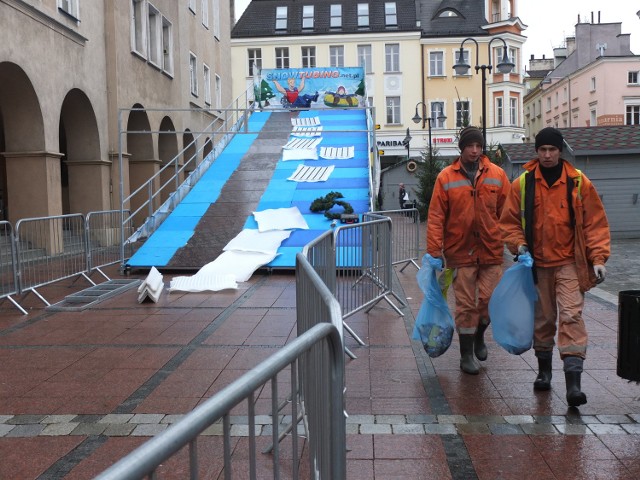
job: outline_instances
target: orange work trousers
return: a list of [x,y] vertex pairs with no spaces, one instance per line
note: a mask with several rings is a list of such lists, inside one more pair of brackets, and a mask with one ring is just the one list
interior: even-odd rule
[[539,351],[552,351],[556,330],[558,334],[557,342],[561,358],[568,356],[577,356],[584,359],[586,355],[588,336],[582,314],[584,303],[584,295],[580,290],[576,267],[574,263],[555,267],[536,267],[538,282],[537,286],[538,294],[538,300],[535,305],[534,336],[534,350]]
[[502,265],[474,265],[457,268],[455,277],[452,284],[455,295],[455,320],[456,328],[459,334],[474,334],[480,322],[489,324],[488,304],[492,293],[502,274]]

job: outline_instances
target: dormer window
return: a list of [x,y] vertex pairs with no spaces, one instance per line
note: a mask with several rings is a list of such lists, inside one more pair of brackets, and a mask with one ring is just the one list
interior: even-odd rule
[[450,9],[446,9],[439,13],[438,17],[442,18],[453,17],[458,17],[459,15],[455,11]]
[[305,5],[303,8],[302,29],[313,29],[314,25],[314,5]]
[[397,15],[396,2],[385,2],[385,26],[397,26]]
[[342,4],[332,4],[330,7],[330,28],[342,28]]
[[357,3],[357,7],[358,27],[362,28],[365,27],[369,27],[369,3]]
[[276,8],[276,24],[275,26],[276,30],[287,30],[287,18],[288,8],[285,6],[281,6]]

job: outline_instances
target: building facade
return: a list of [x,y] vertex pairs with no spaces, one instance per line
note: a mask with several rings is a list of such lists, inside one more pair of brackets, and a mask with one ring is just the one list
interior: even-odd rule
[[[517,17],[517,0],[487,0],[480,2],[453,0],[430,2],[424,0],[368,1],[323,0],[253,0],[231,31],[231,46],[233,59],[234,98],[252,88],[254,69],[347,66],[359,66],[365,69],[368,101],[379,127],[376,135],[383,168],[408,158],[420,159],[430,145],[444,156],[458,155],[456,136],[464,123],[482,125],[482,80],[475,70],[476,65],[497,65],[504,54],[504,43],[492,40],[499,37],[506,42],[507,55],[515,65],[514,72],[506,75],[486,71],[486,121],[488,144],[523,136],[521,113],[524,90],[521,63],[522,31],[525,27]],[[471,58],[471,69],[466,75],[456,75],[454,69],[461,44],[468,36],[474,40],[464,43],[464,60]],[[412,120],[417,114],[424,119],[434,117],[434,121]]]
[[621,23],[577,23],[575,37],[566,38],[566,46],[554,50],[554,66],[539,83],[525,95],[524,110],[526,136],[532,139],[540,129],[549,126],[561,128],[626,125],[640,125],[640,56],[632,54],[630,50],[630,34],[621,34]]
[[[22,218],[57,215],[120,208],[120,189],[126,195],[144,182],[164,164],[180,154],[186,158],[207,140],[207,136],[188,133],[201,131],[218,117],[215,109],[231,104],[230,59],[228,55],[231,19],[228,2],[217,0],[193,0],[178,2],[167,0],[92,1],[66,0],[0,0],[0,184],[2,211],[0,218],[14,222]],[[123,159],[122,178],[118,159],[121,150]]]

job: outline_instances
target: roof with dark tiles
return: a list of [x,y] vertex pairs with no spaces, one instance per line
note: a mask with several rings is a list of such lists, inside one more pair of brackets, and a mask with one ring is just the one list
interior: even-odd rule
[[[563,128],[559,129],[563,135],[570,154],[575,157],[588,155],[597,156],[629,154],[640,154],[640,125],[626,125],[622,126],[604,126]],[[534,143],[510,143],[501,144],[510,162],[515,164],[527,162],[536,157]]]
[[[317,35],[378,32],[420,31],[416,21],[416,8],[414,0],[396,0],[397,26],[385,26],[385,0],[369,0],[369,27],[358,27],[357,2],[352,0],[305,0],[304,2],[292,0],[252,0],[232,30],[231,38],[273,37],[297,35]],[[342,28],[330,28],[330,7],[334,4],[342,4]],[[287,30],[275,30],[276,7],[287,6]],[[314,25],[312,29],[302,29],[302,22],[303,6],[314,5]]]
[[640,153],[640,125],[623,125],[619,126],[606,126],[563,128],[560,129],[570,149],[574,156],[587,155],[636,154]]
[[[475,1],[463,0],[417,0],[418,10],[418,16],[421,23],[422,30],[425,37],[470,36],[487,36],[488,32],[481,27],[489,22],[487,22],[484,10],[484,2],[476,0]],[[446,10],[451,10],[457,14],[457,16],[451,16],[441,17],[440,14]]]

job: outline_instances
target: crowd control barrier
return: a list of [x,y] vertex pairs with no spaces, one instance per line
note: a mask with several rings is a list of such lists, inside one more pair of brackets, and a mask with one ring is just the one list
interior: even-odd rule
[[[160,466],[165,464],[163,472],[171,476],[168,465],[175,465],[185,478],[198,479],[201,473],[208,478],[258,478],[255,410],[256,392],[267,391],[262,387],[270,382],[271,414],[271,478],[302,478],[342,480],[346,478],[346,424],[344,412],[344,364],[339,305],[302,255],[298,253],[296,269],[297,290],[304,291],[304,295],[297,294],[297,308],[300,333],[297,338],[186,415],[162,433],[151,439],[96,477],[100,480],[131,480],[145,477],[154,478]],[[306,419],[308,427],[308,443],[303,450],[299,444],[297,427],[291,437],[291,452],[281,455],[280,434],[282,410],[278,400],[279,373],[289,368],[292,396],[297,401],[283,402],[290,406],[290,419],[300,418],[299,408]],[[201,471],[201,459],[208,453],[198,444],[203,443],[201,434],[220,419],[222,420],[222,434],[218,440],[222,445],[223,472]],[[230,412],[244,402],[246,406],[248,425],[248,440],[232,449],[239,457],[232,456]],[[167,461],[184,447],[188,448],[188,466],[178,465]],[[301,457],[308,461],[308,468],[300,464]],[[265,478],[265,471],[260,471],[259,478]],[[288,463],[287,472],[282,471]]]

